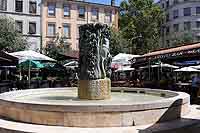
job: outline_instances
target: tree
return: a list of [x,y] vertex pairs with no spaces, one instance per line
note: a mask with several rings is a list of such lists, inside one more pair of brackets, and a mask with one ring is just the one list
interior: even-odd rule
[[71,51],[70,44],[69,46],[68,42],[66,42],[64,37],[60,36],[59,35],[58,33],[52,42],[53,43],[45,48],[44,49],[44,53],[48,56],[55,59],[59,60],[60,58],[60,54],[64,54],[65,52],[69,52]]
[[14,52],[23,50],[27,48],[28,46],[26,39],[27,38],[24,38],[22,34],[18,33],[15,27],[15,24],[13,20],[9,18],[1,16],[0,17],[0,50],[10,52]]
[[129,51],[128,47],[129,43],[122,35],[121,31],[116,32],[112,30],[111,33],[110,49],[110,52],[112,56],[114,56],[118,54],[119,53],[125,53],[129,52]]
[[191,43],[195,41],[194,40],[193,36],[191,32],[184,32],[186,33],[182,33],[181,35],[175,35],[177,34],[173,35],[173,37],[171,39],[171,44],[170,42],[171,46],[179,46],[185,44]]
[[153,0],[124,0],[120,5],[121,10],[120,11],[121,16],[120,17],[120,30],[121,30],[124,37],[125,38],[130,42],[130,46],[128,46],[132,49],[132,53],[142,54],[159,47],[160,31],[161,23],[164,16],[163,12],[160,7],[153,2]]

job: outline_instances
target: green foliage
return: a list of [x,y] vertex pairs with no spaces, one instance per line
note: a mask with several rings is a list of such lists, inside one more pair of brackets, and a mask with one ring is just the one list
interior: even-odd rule
[[130,42],[130,46],[128,46],[132,49],[132,53],[142,54],[147,52],[156,48],[158,48],[159,45],[160,33],[161,22],[164,16],[163,12],[160,7],[153,2],[153,0],[126,0],[120,3],[121,10],[120,15],[121,13],[120,20],[120,30],[121,30],[124,37],[126,39]]
[[188,32],[184,32],[186,33],[182,33],[181,35],[175,35],[177,34],[173,35],[174,36],[170,39],[171,41],[170,45],[173,46],[179,46],[183,44],[188,44],[194,42],[192,33]]
[[0,50],[10,52],[14,52],[23,50],[27,48],[28,47],[27,43],[26,38],[23,37],[22,34],[18,33],[15,28],[15,24],[13,20],[9,18],[1,16],[0,17]]
[[111,31],[111,35],[110,46],[110,52],[112,56],[114,56],[120,53],[128,53],[128,49],[129,43],[122,35],[121,31],[115,32],[116,31]]
[[61,37],[57,36],[51,45],[50,45],[45,48],[44,49],[44,54],[54,59],[59,60],[60,58],[60,54],[64,54],[64,53],[72,51],[71,50],[70,45],[65,43],[64,39],[65,41],[64,37]]

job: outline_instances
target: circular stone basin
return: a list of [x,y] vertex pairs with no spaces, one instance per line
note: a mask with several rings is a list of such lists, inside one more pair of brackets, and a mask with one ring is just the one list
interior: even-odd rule
[[141,125],[172,120],[176,119],[188,113],[190,101],[189,100],[189,95],[185,93],[160,90],[147,89],[139,88],[140,89],[132,88],[125,88],[119,87],[117,88],[112,88],[112,98],[108,100],[83,100],[77,98],[77,88],[57,88],[24,90],[9,92],[0,94],[0,116],[13,120],[22,122],[38,124],[51,125],[63,126],[70,127],[119,127]]

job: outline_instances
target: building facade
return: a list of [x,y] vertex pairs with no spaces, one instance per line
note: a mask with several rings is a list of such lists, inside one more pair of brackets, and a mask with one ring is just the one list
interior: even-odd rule
[[54,45],[58,38],[62,38],[65,45],[73,50],[78,50],[79,31],[78,28],[81,25],[89,23],[96,23],[98,22],[108,24],[108,25],[113,27],[118,28],[118,8],[113,6],[105,5],[101,4],[97,4],[81,1],[76,1],[56,0],[43,0],[42,5],[42,41],[43,47],[47,47],[52,45],[53,44]]
[[40,50],[41,40],[41,30],[40,26],[41,20],[40,11],[40,7],[41,1],[39,0],[0,0],[0,15],[5,16],[11,18],[15,21],[15,25],[18,32],[22,33],[25,38],[27,38],[29,49],[36,51]]
[[172,43],[173,38],[177,38],[181,36],[186,33],[191,35],[194,41],[200,41],[200,0],[160,0],[158,4],[164,9],[165,13],[165,20],[163,21],[163,25],[161,30],[162,34],[162,43],[165,47],[170,46],[171,46],[170,43]]

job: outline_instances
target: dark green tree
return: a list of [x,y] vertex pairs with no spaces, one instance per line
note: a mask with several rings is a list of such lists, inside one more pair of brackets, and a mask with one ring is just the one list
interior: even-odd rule
[[14,21],[10,18],[5,17],[1,16],[0,17],[0,50],[10,52],[14,52],[23,50],[29,47],[28,46],[26,39],[27,40],[21,33],[18,33],[15,27],[15,25]]
[[44,54],[54,59],[59,60],[61,59],[61,54],[64,54],[71,51],[70,43],[69,45],[68,42],[66,42],[64,37],[60,37],[58,34],[56,37],[52,42],[52,44],[51,44],[45,48],[44,49]]
[[160,7],[153,2],[153,0],[124,0],[120,5],[120,29],[125,39],[126,39],[130,42],[129,45],[130,49],[132,49],[132,53],[135,54],[142,54],[154,49],[158,48],[159,44],[160,34],[161,21],[162,22],[164,16],[163,12]]
[[194,40],[193,36],[191,32],[184,32],[186,33],[182,33],[181,35],[176,35],[175,33],[171,39],[170,38],[171,42],[170,45],[173,46],[179,46],[185,44],[193,43],[194,41]]
[[117,32],[112,30],[111,33],[110,48],[110,52],[112,56],[114,56],[120,53],[127,53],[129,52],[128,45],[129,47],[129,42],[123,37],[121,31],[119,31]]

